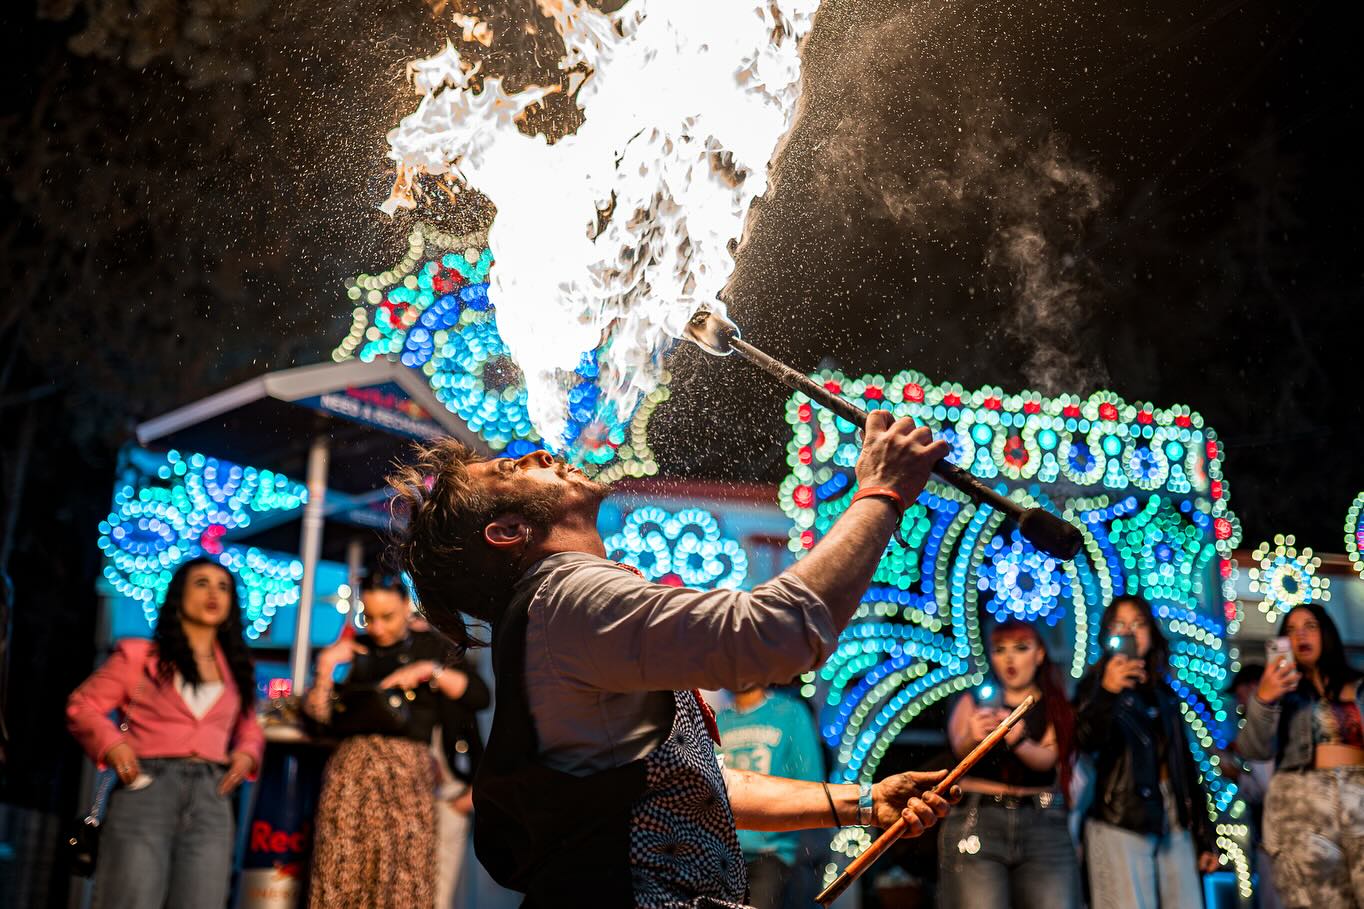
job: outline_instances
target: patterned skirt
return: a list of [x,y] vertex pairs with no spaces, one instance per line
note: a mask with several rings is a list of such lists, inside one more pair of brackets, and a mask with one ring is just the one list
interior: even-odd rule
[[311,909],[407,909],[434,906],[436,873],[434,793],[431,755],[426,747],[412,740],[380,736],[354,736],[342,742],[328,762],[315,823],[315,843],[309,891]]

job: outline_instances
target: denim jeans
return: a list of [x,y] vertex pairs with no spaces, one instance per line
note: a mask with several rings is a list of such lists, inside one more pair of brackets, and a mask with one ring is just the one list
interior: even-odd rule
[[98,909],[161,909],[166,906],[218,909],[227,903],[231,868],[234,822],[231,798],[218,795],[217,787],[226,769],[218,765],[181,759],[142,759],[139,766],[154,782],[137,792],[120,786],[111,794],[103,826],[95,875],[94,906]]
[[1036,799],[1000,799],[969,792],[940,825],[939,906],[943,909],[996,909],[1009,906],[1078,909],[1080,902],[1079,874],[1075,846],[1068,831],[1068,811],[1060,798],[1043,808]]
[[1086,861],[1089,872],[1092,905],[1106,909],[1200,909],[1204,905],[1201,878],[1197,870],[1195,848],[1189,831],[1175,827],[1163,837],[1129,831],[1091,818],[1085,822]]

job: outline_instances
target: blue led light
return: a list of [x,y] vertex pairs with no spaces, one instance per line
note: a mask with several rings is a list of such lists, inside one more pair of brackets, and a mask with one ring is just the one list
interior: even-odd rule
[[132,468],[136,480],[116,490],[113,512],[99,524],[99,546],[105,557],[103,574],[118,593],[140,604],[149,626],[154,624],[169,581],[180,563],[205,555],[227,568],[242,586],[243,623],[248,637],[255,638],[268,628],[278,608],[299,602],[302,565],[298,560],[267,555],[259,550],[234,545],[224,539],[229,532],[249,526],[254,515],[299,511],[307,500],[307,487],[271,471],[242,466],[195,453],[186,456],[170,450],[162,462],[146,471]]

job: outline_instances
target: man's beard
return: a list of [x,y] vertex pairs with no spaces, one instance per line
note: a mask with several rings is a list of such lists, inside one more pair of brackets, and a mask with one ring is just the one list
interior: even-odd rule
[[[506,503],[505,510],[520,512],[530,523],[537,534],[546,532],[550,527],[570,517],[570,512],[582,508],[582,499],[586,499],[592,510],[594,519],[596,508],[609,493],[610,489],[608,485],[591,480],[584,474],[561,459],[556,459],[554,465],[555,472],[570,485],[517,494],[514,501]],[[569,500],[570,494],[579,500],[575,502]]]
[[555,469],[559,476],[567,480],[577,488],[583,490],[591,497],[594,502],[599,503],[609,494],[610,489],[609,485],[597,482],[589,478],[580,470],[571,466],[564,460],[556,458],[555,463]]

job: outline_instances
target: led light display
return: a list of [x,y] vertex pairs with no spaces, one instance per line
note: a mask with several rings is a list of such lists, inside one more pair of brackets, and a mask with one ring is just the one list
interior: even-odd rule
[[1275,535],[1273,542],[1263,542],[1251,553],[1257,564],[1249,568],[1250,589],[1263,595],[1259,610],[1274,619],[1299,605],[1313,602],[1322,603],[1330,600],[1329,579],[1317,575],[1322,560],[1314,554],[1309,546],[1298,551],[1294,535]]
[[483,232],[456,237],[421,223],[410,234],[408,252],[400,262],[378,275],[361,274],[347,282],[347,295],[355,304],[351,329],[332,355],[334,360],[390,358],[423,373],[436,397],[494,450],[515,456],[543,447],[564,455],[601,480],[656,474],[658,467],[646,439],[647,420],[655,407],[669,396],[665,384],[645,399],[633,414],[617,414],[600,396],[596,352],[584,356],[574,370],[560,377],[570,387],[568,427],[562,439],[542,440],[530,421],[524,380],[497,328],[496,314],[486,294],[493,257]]
[[745,581],[748,569],[747,555],[737,541],[723,536],[717,519],[710,512],[697,508],[686,508],[674,513],[655,506],[635,508],[627,517],[620,532],[605,539],[608,558],[634,566],[648,579],[665,585],[700,589],[737,588]]
[[[1142,594],[1150,600],[1171,644],[1169,683],[1181,698],[1191,748],[1207,783],[1209,817],[1234,821],[1244,809],[1233,784],[1220,777],[1216,753],[1235,731],[1235,713],[1227,709],[1223,693],[1232,665],[1223,640],[1238,617],[1231,555],[1241,536],[1222,471],[1222,450],[1214,432],[1191,409],[1129,402],[1110,392],[1050,397],[933,383],[917,372],[855,378],[823,371],[812,378],[864,407],[912,417],[949,442],[951,458],[1024,506],[1040,506],[1073,522],[1083,533],[1085,546],[1073,562],[1060,562],[1035,549],[995,510],[977,505],[936,477],[906,512],[900,528],[908,546],[889,546],[852,624],[823,668],[804,677],[803,694],[817,700],[820,732],[835,754],[834,780],[870,780],[897,736],[926,708],[983,681],[988,668],[982,623],[1014,617],[1038,623],[1050,638],[1069,642],[1052,657],[1076,679],[1099,657],[1099,614],[1116,593]],[[798,393],[787,402],[789,474],[780,486],[780,503],[791,520],[790,545],[797,555],[813,547],[848,506],[856,489],[854,467],[860,450],[855,427]],[[835,852],[855,855],[861,844],[844,836]]]
[[1364,509],[1364,492],[1361,492],[1351,504],[1347,512],[1345,528],[1345,548],[1347,555],[1357,572],[1364,578],[1364,524],[1361,524],[1361,513]]
[[232,531],[247,528],[258,515],[301,510],[307,499],[307,487],[279,474],[204,456],[171,451],[163,456],[138,451],[115,494],[113,511],[99,526],[99,545],[105,557],[103,575],[118,593],[140,604],[149,626],[153,626],[175,568],[184,562],[202,556],[210,557],[229,570],[238,581],[246,635],[254,640],[267,630],[278,609],[299,603],[302,565],[296,558],[282,558],[252,547],[236,546],[225,538]]

